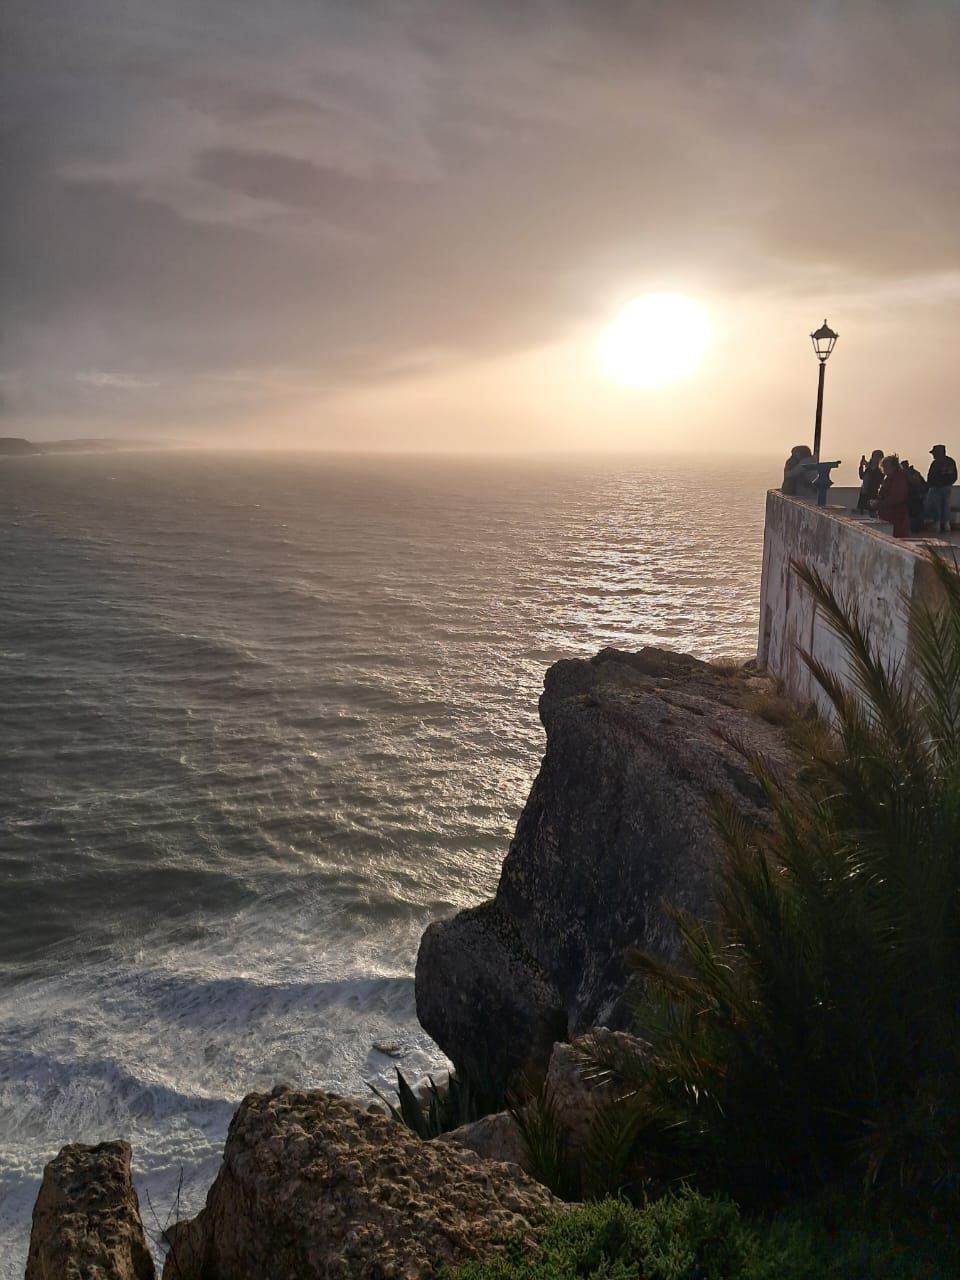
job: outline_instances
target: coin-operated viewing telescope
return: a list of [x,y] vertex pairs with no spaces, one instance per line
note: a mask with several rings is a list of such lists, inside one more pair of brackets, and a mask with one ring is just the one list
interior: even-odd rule
[[817,490],[817,506],[824,506],[826,502],[826,491],[834,484],[829,474],[832,469],[841,465],[840,460],[824,462],[817,460],[816,475],[812,482],[813,487]]

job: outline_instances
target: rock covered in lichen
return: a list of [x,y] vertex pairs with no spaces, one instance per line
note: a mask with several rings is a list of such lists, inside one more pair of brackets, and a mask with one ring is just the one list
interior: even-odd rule
[[505,1236],[527,1236],[532,1250],[534,1232],[557,1206],[551,1194],[513,1165],[486,1161],[458,1145],[424,1141],[398,1123],[331,1094],[279,1087],[269,1094],[251,1094],[243,1101],[230,1126],[222,1167],[199,1217],[173,1234],[164,1280],[421,1280],[434,1276],[445,1266],[496,1252]]
[[65,1146],[46,1167],[34,1211],[25,1280],[155,1280],[155,1270],[146,1242],[131,1174],[131,1147],[125,1142],[114,1141],[91,1146],[77,1143]]

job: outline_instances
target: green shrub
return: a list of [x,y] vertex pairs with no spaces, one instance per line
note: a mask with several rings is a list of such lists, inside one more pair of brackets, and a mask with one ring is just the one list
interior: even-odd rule
[[649,1149],[669,1155],[673,1172],[750,1201],[805,1192],[854,1172],[866,1188],[957,1200],[960,1186],[960,577],[934,558],[933,567],[946,606],[913,609],[914,674],[883,665],[854,606],[846,608],[814,571],[796,568],[845,649],[856,694],[807,654],[804,660],[834,706],[836,732],[831,739],[812,734],[803,767],[794,778],[778,778],[760,758],[751,762],[770,800],[774,822],[766,827],[749,823],[733,805],[717,804],[715,818],[723,849],[718,876],[718,919],[710,926],[677,911],[685,963],[678,969],[637,950],[628,957],[640,985],[635,1011],[648,1048],[616,1062],[594,1051],[592,1073],[618,1084],[647,1110],[640,1136]]
[[558,1214],[539,1239],[539,1253],[532,1259],[525,1241],[511,1241],[502,1257],[485,1263],[471,1263],[443,1274],[451,1280],[626,1280],[957,1280],[958,1257],[953,1242],[942,1236],[937,1239],[894,1233],[886,1226],[833,1221],[830,1214],[811,1209],[803,1216],[783,1216],[770,1223],[744,1221],[734,1203],[683,1190],[640,1210],[613,1198]]

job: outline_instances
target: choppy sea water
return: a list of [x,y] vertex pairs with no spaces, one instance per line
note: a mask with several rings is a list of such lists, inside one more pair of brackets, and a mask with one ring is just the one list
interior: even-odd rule
[[396,1063],[416,1077],[444,1062],[416,1022],[412,974],[419,937],[429,920],[488,897],[544,747],[536,707],[545,668],[557,658],[656,643],[710,657],[751,654],[755,646],[766,466],[762,462],[642,459],[531,461],[333,459],[316,456],[173,453],[0,458],[0,1278],[20,1277],[41,1167],[65,1141],[128,1137],[148,1231],[166,1218],[182,1176],[181,1215],[195,1212],[215,1174],[229,1117],[243,1093],[282,1081],[361,1094],[367,1081],[388,1084]]

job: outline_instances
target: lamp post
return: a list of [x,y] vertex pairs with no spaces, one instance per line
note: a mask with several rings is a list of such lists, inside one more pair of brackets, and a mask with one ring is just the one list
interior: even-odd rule
[[819,373],[813,451],[814,458],[819,461],[820,455],[821,429],[825,368],[826,362],[832,352],[838,338],[838,334],[830,329],[825,318],[822,327],[810,335],[814,350],[819,362]]

